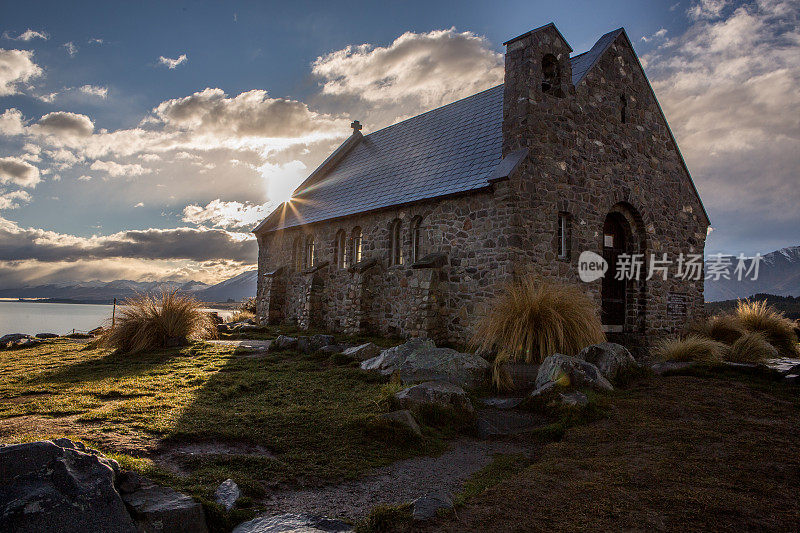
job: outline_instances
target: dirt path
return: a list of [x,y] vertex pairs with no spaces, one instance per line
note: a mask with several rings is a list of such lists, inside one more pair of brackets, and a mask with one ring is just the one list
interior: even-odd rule
[[256,352],[267,352],[273,340],[252,340],[244,339],[242,340],[211,340],[207,341],[209,344],[223,346],[234,346],[234,347],[252,350]]
[[303,512],[347,519],[355,519],[365,516],[377,504],[398,504],[408,502],[426,494],[439,493],[451,495],[460,491],[461,485],[464,480],[490,462],[494,454],[529,453],[534,449],[518,440],[486,441],[471,439],[461,439],[453,442],[450,449],[438,457],[418,457],[399,461],[388,466],[377,469],[374,474],[352,481],[320,488],[275,492],[263,502],[266,512]]

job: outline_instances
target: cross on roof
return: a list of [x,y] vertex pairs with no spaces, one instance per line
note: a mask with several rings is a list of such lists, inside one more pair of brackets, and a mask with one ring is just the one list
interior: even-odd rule
[[352,127],[354,134],[362,129],[362,126],[358,120],[356,120],[351,123],[351,129]]

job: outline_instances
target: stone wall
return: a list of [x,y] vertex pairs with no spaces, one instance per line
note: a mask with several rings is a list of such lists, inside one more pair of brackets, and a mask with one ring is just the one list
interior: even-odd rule
[[[677,258],[678,254],[703,253],[707,222],[680,155],[648,83],[624,34],[620,34],[577,87],[568,87],[560,97],[541,92],[541,55],[550,52],[560,59],[566,56],[565,44],[554,29],[540,32],[510,45],[506,60],[507,75],[504,123],[504,153],[523,147],[529,148],[529,158],[522,173],[510,184],[519,196],[519,215],[526,223],[520,226],[520,240],[525,243],[517,265],[529,271],[578,282],[578,255],[587,249],[602,254],[603,223],[609,212],[620,212],[630,227],[628,252]],[[628,282],[624,340],[634,348],[644,348],[654,337],[676,332],[703,309],[703,281],[655,278]],[[557,228],[559,213],[568,214],[570,251],[567,259],[558,259]],[[600,301],[601,280],[586,285],[588,292]],[[646,275],[650,262],[646,261],[643,270]],[[686,301],[683,309],[676,300]]]
[[[316,326],[347,333],[372,332],[388,335],[431,337],[440,340],[463,342],[468,341],[480,305],[493,295],[501,283],[509,279],[512,269],[507,249],[510,233],[508,221],[513,210],[508,182],[500,182],[482,192],[436,200],[259,235],[259,317],[264,320],[265,310],[276,306],[268,301],[274,281],[264,275],[285,266],[286,287],[284,291],[283,320],[305,327]],[[334,253],[335,236],[341,228],[349,235],[355,226],[362,229],[362,264],[375,263],[363,272],[351,265],[348,269],[337,268]],[[315,241],[315,263],[330,262],[327,266],[311,273],[293,271],[293,243],[298,236],[303,238],[313,234]],[[411,220],[421,216],[422,244],[421,255],[442,252],[447,259],[444,264],[428,268],[411,268]],[[390,230],[395,220],[400,220],[404,265],[391,265]],[[313,277],[316,281],[316,290],[311,290]]]

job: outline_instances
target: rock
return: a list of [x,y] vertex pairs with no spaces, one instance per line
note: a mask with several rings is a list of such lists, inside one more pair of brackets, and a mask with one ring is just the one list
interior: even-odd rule
[[651,368],[655,373],[659,375],[663,375],[668,372],[682,370],[696,365],[697,363],[689,361],[690,362],[674,361],[666,361],[653,364]]
[[0,343],[0,347],[11,348],[27,348],[36,346],[42,343],[41,341],[33,338],[28,337],[27,338],[23,338],[6,342],[5,345],[1,344]]
[[264,330],[261,327],[253,324],[243,324],[235,328],[237,332],[245,333],[252,332],[260,332]]
[[555,382],[562,386],[586,387],[602,391],[612,391],[613,387],[606,378],[602,375],[597,367],[591,363],[578,358],[561,354],[554,354],[545,358],[540,367],[536,380],[536,388],[540,388],[548,382]]
[[52,333],[38,333],[34,336],[39,339],[48,339],[55,338],[59,337],[59,335]]
[[396,374],[401,380],[413,382],[436,381],[447,381],[462,387],[475,387],[487,382],[489,365],[485,359],[470,353],[460,353],[450,348],[437,348],[433,341],[414,338],[403,344],[384,350],[380,355],[362,362],[360,367],[365,370],[377,371],[384,375]]
[[200,503],[188,496],[177,492],[170,488],[158,485],[131,472],[127,472],[120,477],[119,487],[122,498],[134,519],[139,532],[154,533],[204,533],[208,531],[203,509]]
[[93,531],[135,533],[136,527],[114,486],[116,464],[91,453],[85,453],[67,439],[59,439],[60,444],[73,444],[73,447],[59,445],[52,441],[42,441],[0,447],[0,530],[21,533],[34,532]]
[[230,333],[231,331],[230,327],[226,324],[222,323],[216,325],[218,333]]
[[322,347],[318,350],[320,353],[324,353],[330,355],[340,353],[342,352],[342,346],[337,344],[330,344],[332,345]]
[[92,339],[93,335],[86,333],[75,332],[70,334],[64,335],[65,338],[78,339]]
[[344,522],[326,517],[303,514],[286,513],[279,515],[263,515],[249,521],[239,524],[231,533],[323,533],[328,532],[349,533],[354,530]]
[[230,511],[234,506],[241,495],[241,492],[238,486],[233,480],[229,478],[222,482],[215,492],[214,496],[216,502],[223,506],[226,510]]
[[273,350],[282,350],[295,349],[298,343],[298,339],[296,338],[283,335],[279,335],[275,340],[269,347]]
[[8,334],[0,337],[0,348],[10,348],[31,347],[40,343],[31,336],[27,334],[16,333],[14,334]]
[[449,509],[453,508],[453,502],[446,495],[430,494],[418,498],[412,502],[412,516],[415,521],[424,521],[436,518],[439,509]]
[[460,387],[448,382],[426,382],[402,390],[395,394],[395,398],[399,404],[405,408],[409,409],[425,405],[435,405],[443,407],[449,407],[461,412],[470,413],[474,412],[472,404],[465,391]]
[[633,368],[637,367],[637,363],[631,353],[623,346],[615,343],[607,342],[600,343],[588,346],[581,351],[577,357],[595,365],[603,376],[611,382],[615,381]]
[[496,397],[498,398],[484,398],[480,399],[480,403],[484,406],[503,410],[515,408],[521,404],[524,399],[523,397],[516,397],[502,398]]
[[95,336],[102,335],[105,330],[102,326],[93,329],[87,332],[88,335]]
[[422,431],[413,416],[409,410],[400,410],[380,415],[379,419],[394,423],[397,423],[405,427],[418,437],[422,437]]
[[378,356],[381,352],[381,348],[373,343],[370,342],[346,349],[342,353],[347,356],[360,361],[364,361]]
[[335,342],[334,336],[328,335],[317,334],[309,337],[310,342],[312,351],[316,351],[321,349],[325,347],[333,345]]
[[562,405],[569,407],[582,407],[587,406],[589,402],[588,397],[583,393],[579,391],[575,391],[568,393],[560,393],[560,400]]
[[296,349],[300,352],[306,354],[312,353],[313,351],[311,347],[311,342],[309,337],[305,336],[299,336],[297,339]]
[[559,390],[563,388],[558,382],[548,381],[543,384],[542,386],[535,389],[528,395],[528,398],[539,401],[548,401],[552,399]]

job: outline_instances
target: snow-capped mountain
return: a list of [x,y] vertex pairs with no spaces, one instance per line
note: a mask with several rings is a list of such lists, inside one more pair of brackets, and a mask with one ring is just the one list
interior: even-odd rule
[[257,270],[251,270],[224,281],[206,288],[197,293],[196,297],[204,301],[211,302],[224,302],[230,299],[238,301],[251,297],[255,297],[256,293],[257,277]]
[[155,281],[141,282],[129,280],[118,280],[107,282],[95,280],[58,282],[36,286],[30,286],[12,289],[0,289],[0,298],[40,298],[86,302],[111,302],[114,298],[122,299],[144,293],[156,293],[166,290],[176,290],[183,293],[187,293],[202,301],[209,302],[225,302],[229,300],[241,301],[246,298],[255,296],[256,288],[257,270],[251,270],[211,286],[205,283],[195,281],[183,282]]
[[[705,283],[705,301],[717,301],[748,297],[757,293],[762,293],[783,296],[800,296],[800,246],[792,246],[769,253],[763,256],[759,266],[758,278],[754,280],[748,278],[741,281],[734,279],[721,279],[717,280],[707,279]],[[732,263],[736,265],[736,258],[732,258]]]

